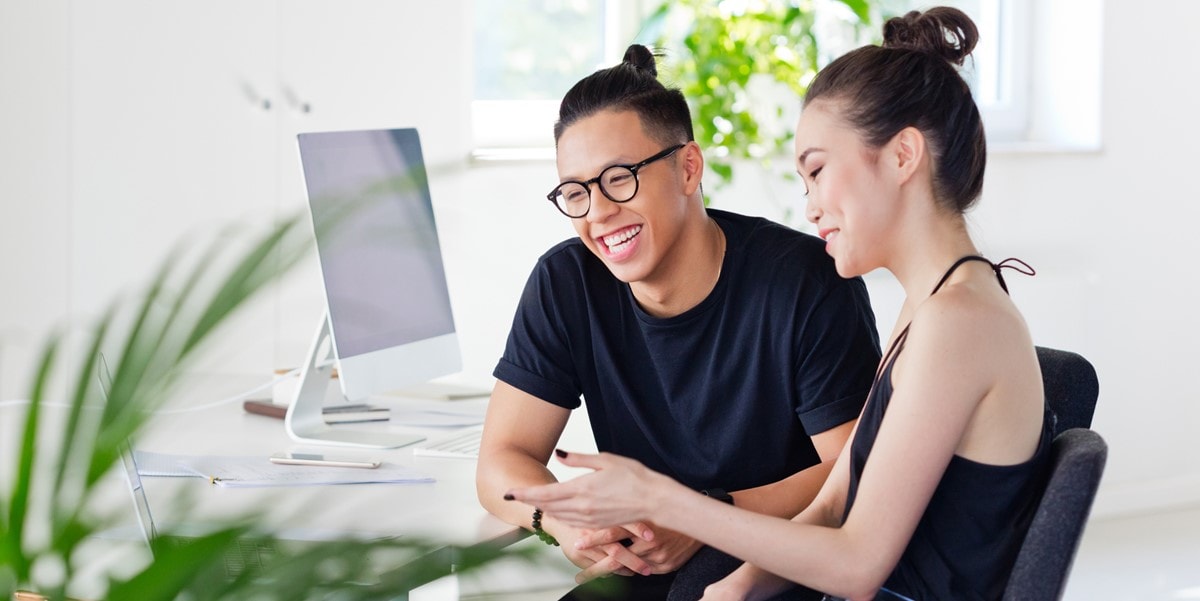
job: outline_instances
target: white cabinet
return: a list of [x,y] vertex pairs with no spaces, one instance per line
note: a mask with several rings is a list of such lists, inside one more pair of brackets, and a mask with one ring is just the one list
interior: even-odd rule
[[32,363],[39,354],[44,334],[67,314],[68,271],[69,168],[69,46],[68,34],[69,4],[67,0],[0,0],[0,401],[28,396]]
[[[70,303],[73,316],[95,315],[118,293],[143,284],[176,244],[199,246],[230,221],[268,222],[276,209],[275,171],[276,111],[269,98],[276,62],[274,31],[276,4],[265,0],[221,0],[210,2],[121,0],[73,3],[71,19],[71,282]],[[259,357],[270,356],[272,324],[265,304],[259,304],[239,327],[239,345],[229,345],[231,361],[252,364],[251,369],[265,369]]]
[[[297,131],[412,126],[420,127],[431,171],[447,171],[466,160],[468,142],[467,2],[287,0],[108,0],[70,3],[70,145],[68,305],[73,315],[93,314],[118,292],[145,281],[174,244],[208,241],[217,227],[239,222],[256,228],[305,207],[295,140]],[[209,368],[258,374],[301,360],[323,305],[315,263],[309,260],[280,288],[253,307],[235,323],[237,335],[216,349]],[[454,197],[454,184],[435,178],[435,200]]]

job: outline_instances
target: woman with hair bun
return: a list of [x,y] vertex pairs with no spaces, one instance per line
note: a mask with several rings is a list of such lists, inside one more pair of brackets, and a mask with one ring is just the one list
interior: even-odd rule
[[884,27],[884,44],[852,50],[823,69],[809,87],[796,134],[796,166],[807,187],[807,218],[816,225],[842,277],[852,277],[883,267],[897,278],[907,294],[859,422],[816,499],[791,521],[759,515],[704,498],[630,459],[611,455],[559,454],[563,463],[596,470],[569,482],[510,491],[512,496],[568,523],[591,528],[646,519],[687,534],[745,561],[744,566],[706,589],[703,599],[765,599],[800,583],[839,599],[999,599],[1047,478],[1051,432],[1035,350],[1025,322],[1008,295],[999,265],[982,257],[969,236],[963,215],[981,194],[986,154],[983,125],[969,89],[955,69],[972,51],[979,35],[972,21],[959,10],[942,7],[891,19]]

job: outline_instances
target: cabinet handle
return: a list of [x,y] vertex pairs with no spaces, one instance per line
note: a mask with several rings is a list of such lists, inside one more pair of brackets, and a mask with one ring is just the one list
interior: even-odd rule
[[296,92],[290,86],[284,85],[281,90],[282,96],[288,107],[302,114],[308,114],[312,112],[312,106],[310,102],[302,100]]
[[264,111],[268,111],[272,110],[273,106],[271,99],[260,94],[256,88],[248,81],[244,80],[239,80],[239,87],[242,94],[253,106],[257,106]]

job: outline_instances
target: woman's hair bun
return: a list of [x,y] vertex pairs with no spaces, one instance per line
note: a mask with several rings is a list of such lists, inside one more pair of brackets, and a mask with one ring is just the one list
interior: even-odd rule
[[960,10],[950,7],[936,7],[924,12],[912,11],[901,17],[894,17],[886,22],[883,29],[883,47],[907,49],[933,54],[950,62],[961,66],[974,49],[979,38],[978,29],[970,18]]
[[657,71],[655,59],[653,54],[646,46],[639,44],[633,44],[628,47],[623,58],[623,62],[632,65],[637,68],[647,72],[652,76],[657,77]]

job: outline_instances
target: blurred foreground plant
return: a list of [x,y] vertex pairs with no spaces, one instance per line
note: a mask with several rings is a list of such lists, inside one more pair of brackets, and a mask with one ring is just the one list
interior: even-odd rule
[[[148,285],[129,304],[113,303],[84,335],[86,340],[79,353],[70,353],[64,332],[51,336],[41,355],[19,430],[19,441],[0,441],[5,449],[0,458],[0,581],[0,600],[12,599],[16,590],[32,589],[54,600],[77,594],[80,552],[90,537],[113,524],[95,510],[103,478],[119,465],[121,453],[175,389],[180,377],[218,330],[250,298],[298,262],[311,249],[312,233],[305,218],[294,216],[251,240],[241,255],[228,256],[232,235],[220,236],[195,254],[181,244],[163,263]],[[249,568],[233,581],[213,577],[224,553],[248,535],[269,542],[270,536],[252,531],[255,516],[251,514],[180,547],[155,546],[154,559],[133,574],[111,575],[107,591],[98,593],[111,600],[198,599],[371,599],[400,597],[409,589],[447,574],[451,568],[444,548],[435,541],[379,541],[345,540],[319,545],[291,555],[282,554],[263,568]],[[453,551],[456,571],[470,570],[500,557],[521,556],[525,553],[498,548],[478,547]],[[373,554],[398,551],[413,560],[382,575],[366,573]],[[46,412],[52,382],[71,365],[77,366],[67,383],[65,411]],[[102,352],[112,372],[106,395],[97,376]],[[369,197],[388,192],[384,185],[367,193]]]

